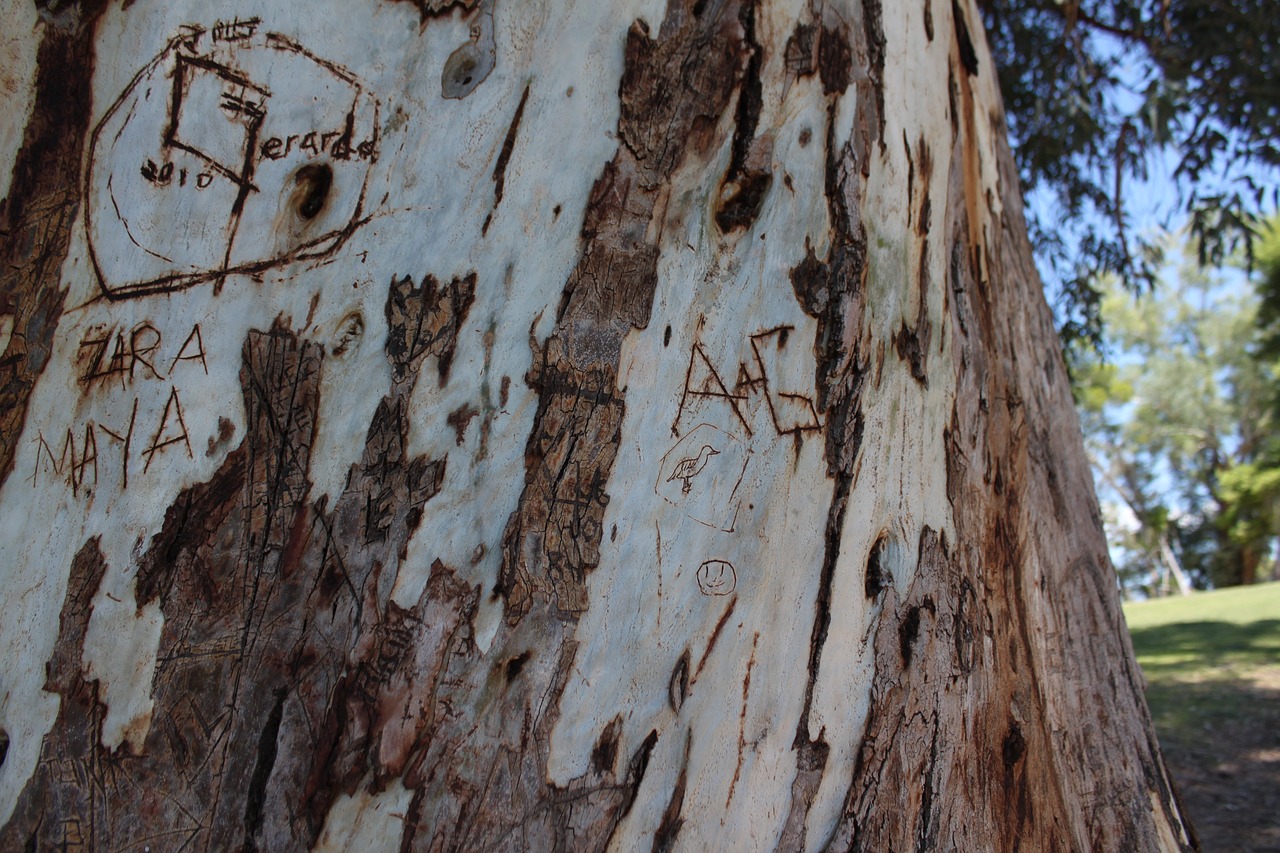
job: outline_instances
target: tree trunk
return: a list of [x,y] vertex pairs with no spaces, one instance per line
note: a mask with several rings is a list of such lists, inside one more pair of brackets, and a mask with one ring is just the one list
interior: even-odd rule
[[717,0],[620,3],[330,0],[266,5],[86,1],[9,5],[5,80],[3,286],[2,549],[1,849],[208,850],[860,849],[1061,850],[1195,849],[1151,729],[1050,317],[1034,270],[993,70],[972,2]]
[[1191,584],[1186,574],[1181,567],[1170,546],[1167,535],[1162,533],[1159,538],[1158,543],[1161,558],[1167,573],[1164,584],[1167,590],[1169,577],[1173,578],[1176,582],[1180,596],[1188,596],[1192,590]]

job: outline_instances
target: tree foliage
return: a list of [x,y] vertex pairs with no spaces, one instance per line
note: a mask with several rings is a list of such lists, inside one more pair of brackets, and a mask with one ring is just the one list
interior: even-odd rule
[[1257,290],[1259,298],[1258,319],[1260,352],[1264,357],[1275,358],[1280,357],[1280,214],[1272,218],[1261,231],[1261,238],[1256,252],[1257,268]]
[[1221,522],[1232,541],[1243,547],[1263,549],[1280,527],[1280,359],[1280,216],[1272,218],[1261,231],[1257,254],[1258,266],[1255,285],[1258,302],[1255,333],[1245,354],[1256,359],[1258,369],[1253,373],[1260,385],[1253,391],[1259,400],[1260,418],[1250,429],[1255,446],[1252,458],[1223,472],[1221,483],[1228,508]]
[[1200,265],[1219,263],[1238,250],[1251,254],[1259,212],[1267,203],[1267,187],[1258,176],[1273,176],[1280,165],[1280,24],[1273,0],[980,0],[1006,103],[1011,135],[1025,190],[1044,192],[1051,201],[1049,215],[1030,210],[1030,227],[1041,259],[1060,288],[1063,337],[1100,342],[1101,278],[1110,274],[1135,291],[1155,282],[1159,247],[1132,233],[1124,201],[1130,182],[1146,180],[1152,159],[1169,157]]
[[1268,347],[1265,301],[1241,281],[1187,262],[1150,295],[1136,298],[1111,279],[1104,291],[1100,309],[1107,328],[1107,361],[1095,354],[1078,357],[1077,398],[1103,493],[1119,497],[1132,515],[1132,526],[1113,525],[1112,540],[1126,556],[1121,560],[1123,573],[1134,583],[1161,572],[1165,560],[1160,548],[1168,545],[1199,586],[1245,583],[1261,578],[1271,567],[1270,557],[1280,523],[1280,398],[1277,394],[1280,360]]

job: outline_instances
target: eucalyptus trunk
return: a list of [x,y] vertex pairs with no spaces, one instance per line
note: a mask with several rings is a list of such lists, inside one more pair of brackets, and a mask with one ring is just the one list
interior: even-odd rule
[[1,849],[348,850],[1131,850],[1196,848],[1159,753],[1125,628],[1057,340],[1032,261],[994,73],[972,0],[413,1],[8,3],[3,48],[0,490]]

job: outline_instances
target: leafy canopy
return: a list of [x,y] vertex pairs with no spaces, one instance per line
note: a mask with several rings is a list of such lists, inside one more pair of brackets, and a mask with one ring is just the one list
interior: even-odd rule
[[1154,158],[1170,158],[1179,201],[1188,219],[1200,265],[1220,263],[1241,247],[1247,256],[1252,250],[1257,213],[1278,200],[1259,176],[1274,178],[1280,166],[1280,22],[1275,0],[979,0],[1004,94],[1013,145],[1025,190],[1045,193],[1051,200],[1052,214],[1030,210],[1030,229],[1046,273],[1059,281],[1063,338],[1100,341],[1101,278],[1111,275],[1135,291],[1155,282],[1159,248],[1131,234],[1124,200],[1132,182],[1145,180]]

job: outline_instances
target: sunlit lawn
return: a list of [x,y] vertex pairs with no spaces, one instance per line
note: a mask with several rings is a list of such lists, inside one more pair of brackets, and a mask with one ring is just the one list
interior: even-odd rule
[[1280,839],[1280,826],[1267,809],[1250,808],[1267,789],[1274,798],[1280,778],[1280,582],[1125,605],[1125,612],[1137,656],[1148,683],[1147,697],[1164,752],[1179,779],[1188,808],[1201,833],[1206,850],[1255,849]]

